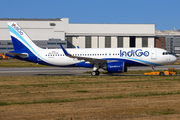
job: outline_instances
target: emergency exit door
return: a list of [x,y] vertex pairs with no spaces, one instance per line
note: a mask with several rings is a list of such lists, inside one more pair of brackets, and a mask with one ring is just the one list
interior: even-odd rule
[[156,49],[151,49],[151,59],[157,59],[157,53]]

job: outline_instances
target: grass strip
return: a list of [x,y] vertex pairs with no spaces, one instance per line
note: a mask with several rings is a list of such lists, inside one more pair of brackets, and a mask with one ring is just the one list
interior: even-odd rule
[[53,85],[62,85],[60,86],[64,85],[68,85],[83,84],[100,84],[115,83],[133,83],[148,82],[156,82],[167,81],[165,82],[170,81],[180,81],[180,80],[179,78],[175,79],[172,79],[171,76],[168,80],[168,78],[164,79],[165,76],[160,76],[163,78],[159,80],[151,80],[153,79],[147,80],[140,80],[132,81],[134,80],[130,81],[132,80],[128,81],[106,81],[90,82],[71,82],[73,81],[69,82],[59,83],[55,83],[39,84],[28,84],[12,85],[0,85],[0,88],[9,89],[15,89],[19,87],[24,87],[24,88],[32,86],[33,87],[47,87]]
[[0,67],[49,67],[45,65],[42,65],[30,62],[22,61],[16,61],[18,60],[12,61],[6,61],[8,62],[0,60]]
[[46,99],[40,100],[28,101],[18,102],[14,102],[12,101],[11,103],[5,102],[0,102],[0,106],[14,105],[16,104],[20,105],[29,104],[35,104],[50,103],[55,103],[70,102],[82,101],[87,100],[92,100],[107,99],[118,99],[122,98],[137,97],[142,97],[157,96],[173,95],[177,95],[180,94],[180,91],[172,91],[168,92],[164,91],[162,92],[148,92],[138,93],[122,94],[117,95],[105,96],[94,97],[84,98],[77,98],[61,99]]

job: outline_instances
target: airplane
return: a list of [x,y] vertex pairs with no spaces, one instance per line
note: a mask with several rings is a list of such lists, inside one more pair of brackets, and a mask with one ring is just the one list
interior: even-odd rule
[[102,69],[108,71],[108,73],[120,73],[127,72],[127,67],[134,66],[159,66],[169,64],[171,64],[177,61],[177,58],[166,50],[158,48],[92,48],[66,49],[61,45],[60,45],[62,49],[43,49],[34,44],[30,38],[27,35],[20,27],[17,23],[13,22],[8,22],[8,26],[10,33],[10,34],[14,48],[14,51],[10,51],[6,54],[7,56],[22,60],[40,64],[52,66],[63,67],[84,67],[93,68],[92,72],[91,73],[92,76],[97,76],[100,74],[99,69]]

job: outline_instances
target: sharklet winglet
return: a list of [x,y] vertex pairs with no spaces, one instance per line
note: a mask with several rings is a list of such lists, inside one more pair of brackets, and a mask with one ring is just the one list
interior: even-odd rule
[[70,56],[72,55],[68,53],[60,43],[60,45],[63,51],[66,56]]

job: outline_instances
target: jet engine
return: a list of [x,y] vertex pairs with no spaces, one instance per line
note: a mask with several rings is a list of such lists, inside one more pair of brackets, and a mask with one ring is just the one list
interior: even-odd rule
[[125,66],[124,62],[108,62],[106,67],[103,68],[106,70],[110,73],[120,73],[127,72],[127,66]]

